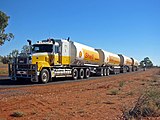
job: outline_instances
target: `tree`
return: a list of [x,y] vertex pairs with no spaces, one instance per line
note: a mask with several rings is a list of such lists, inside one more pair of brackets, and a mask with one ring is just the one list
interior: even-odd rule
[[17,57],[18,57],[19,53],[19,51],[17,50],[12,50],[12,52],[8,55],[7,56],[3,56],[1,60],[3,64],[8,64],[6,63],[12,62],[13,59]]
[[3,56],[0,55],[0,62],[2,62]]
[[21,54],[22,53],[28,54],[30,50],[30,47],[28,45],[24,45],[22,48]]
[[0,11],[0,45],[3,45],[6,40],[9,41],[14,38],[14,35],[11,33],[7,33],[9,34],[5,33],[5,29],[8,25],[8,21],[10,17],[5,14],[4,12]]
[[2,60],[1,60],[3,64],[5,64],[9,63],[9,59],[8,56],[3,56]]
[[149,58],[150,57],[145,57],[147,58],[143,58],[145,59],[140,62],[140,66],[142,67],[146,66],[144,67],[153,67],[153,63],[152,62]]
[[12,51],[9,55],[10,58],[12,59],[17,57],[19,53],[19,51],[15,49],[16,50],[12,50]]
[[30,46],[26,45],[25,44],[22,48],[20,55],[22,57],[28,57],[30,52]]

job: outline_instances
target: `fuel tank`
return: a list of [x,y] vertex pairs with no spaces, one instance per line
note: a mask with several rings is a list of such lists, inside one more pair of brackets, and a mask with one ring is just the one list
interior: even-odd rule
[[99,65],[104,65],[115,66],[119,66],[120,64],[120,57],[116,54],[102,50],[103,49],[96,49],[96,51],[98,51],[100,56]]
[[71,64],[76,64],[77,66],[77,64],[81,65],[88,64],[98,65],[100,57],[98,52],[93,48],[82,44],[76,42],[72,42],[71,45]]
[[134,66],[138,66],[139,65],[138,60],[137,60],[133,58],[131,58],[132,60],[132,65]]
[[118,54],[120,58],[120,62],[121,60],[120,65],[121,66],[130,66],[134,63],[133,62],[131,58],[121,54]]

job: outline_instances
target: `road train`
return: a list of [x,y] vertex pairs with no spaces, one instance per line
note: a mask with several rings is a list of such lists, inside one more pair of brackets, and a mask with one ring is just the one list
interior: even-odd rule
[[51,78],[58,77],[71,77],[74,79],[79,79],[88,78],[93,74],[101,76],[107,76],[111,74],[109,73],[114,73],[114,74],[127,72],[136,71],[138,70],[138,66],[139,64],[137,60],[133,58],[131,58],[121,54],[116,54],[109,52],[106,51],[102,49],[97,49],[75,42],[71,41],[68,39],[46,39],[48,40],[36,41],[38,42],[32,45],[31,41],[29,40],[28,40],[30,48],[30,54],[28,55],[23,56],[21,55],[16,58],[15,58],[13,63],[9,64],[9,76],[10,76],[12,80],[17,80],[25,78],[29,78],[32,82],[37,82],[46,83],[51,80],[55,80]]

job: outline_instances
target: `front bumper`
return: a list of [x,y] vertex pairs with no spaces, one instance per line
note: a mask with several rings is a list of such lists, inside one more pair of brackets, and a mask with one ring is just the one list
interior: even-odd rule
[[29,79],[33,82],[38,82],[38,78],[39,74],[37,67],[38,68],[37,64],[16,64],[12,63],[14,64],[8,64],[9,77],[11,77],[11,80],[15,80],[16,81],[18,79],[25,78]]

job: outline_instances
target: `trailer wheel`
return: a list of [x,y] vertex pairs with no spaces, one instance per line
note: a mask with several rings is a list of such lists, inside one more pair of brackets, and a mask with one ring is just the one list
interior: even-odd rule
[[104,76],[108,75],[107,74],[107,70],[108,69],[104,68],[103,73]]
[[78,77],[78,70],[77,69],[73,69],[72,73],[72,77],[75,81]]
[[43,69],[41,72],[40,76],[40,80],[42,80],[39,82],[43,83],[47,83],[49,81],[50,75],[48,70],[47,69]]
[[84,78],[84,69],[80,69],[79,72],[79,78],[82,79]]
[[89,78],[90,76],[90,70],[87,68],[85,71],[85,78]]
[[100,71],[100,76],[103,76],[104,75],[104,71],[103,70],[105,69],[101,68]]
[[135,67],[132,67],[132,71],[134,72],[135,71]]
[[129,71],[131,70],[129,66],[127,68],[127,72],[131,72]]
[[106,74],[108,77],[110,75],[110,71],[108,67],[106,70],[107,73]]

